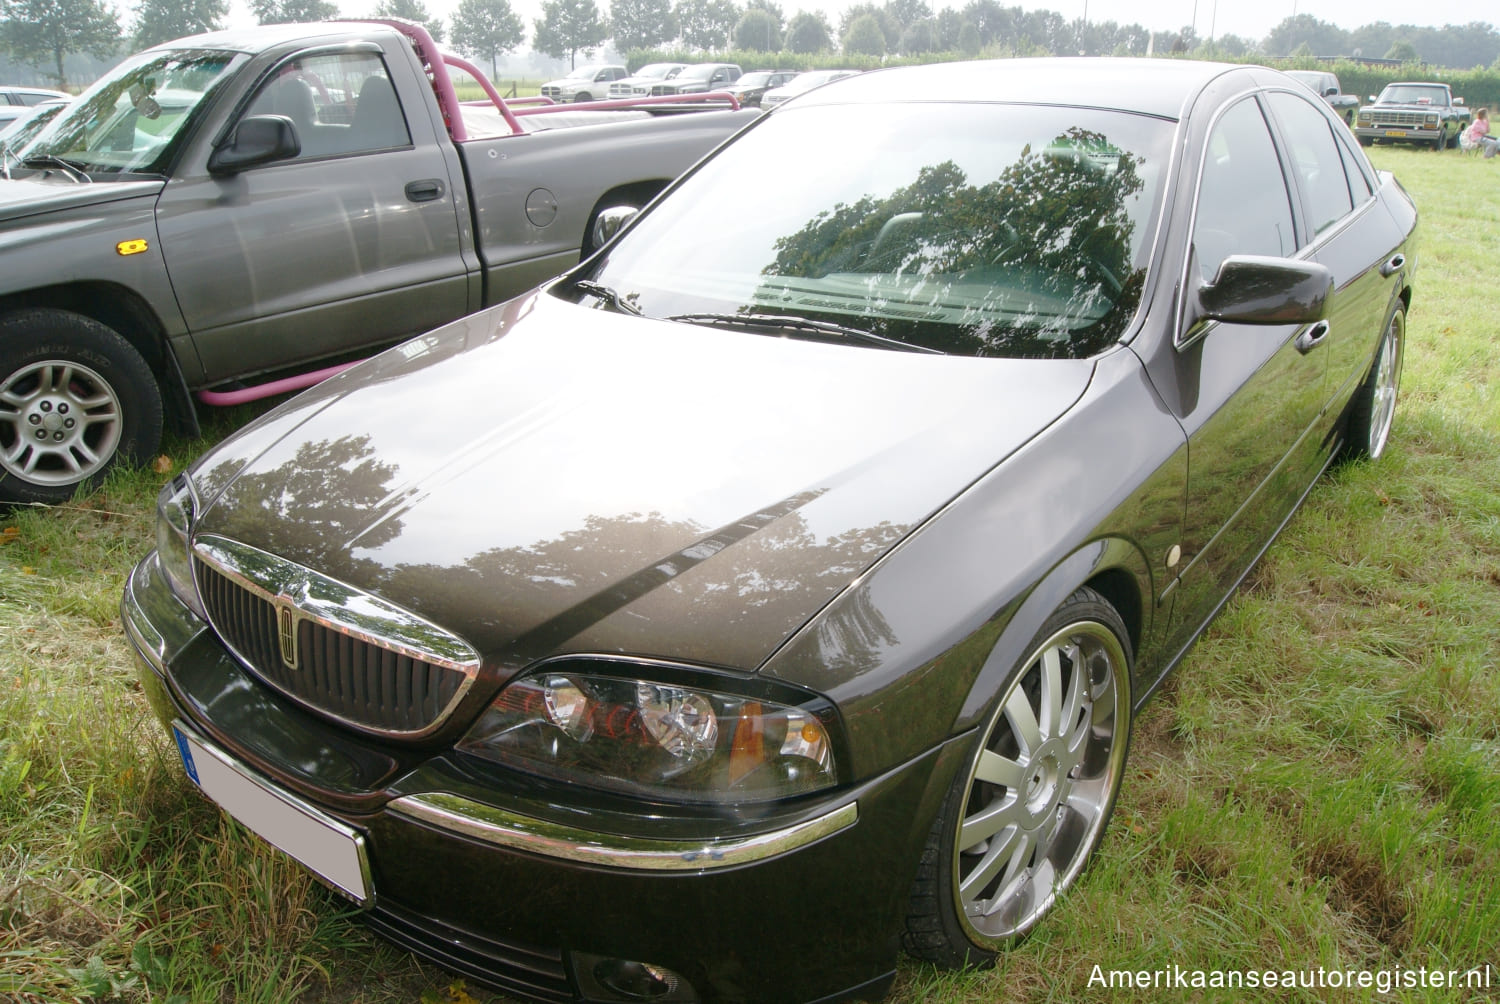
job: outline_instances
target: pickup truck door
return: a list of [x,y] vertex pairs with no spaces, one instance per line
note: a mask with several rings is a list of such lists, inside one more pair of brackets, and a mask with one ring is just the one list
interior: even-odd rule
[[166,186],[158,204],[158,233],[173,288],[203,368],[196,382],[210,384],[271,369],[302,365],[317,359],[373,349],[459,317],[472,307],[459,209],[467,204],[460,179],[452,178],[429,112],[410,97],[404,109],[379,46],[368,43],[332,51],[308,50],[286,58],[265,76],[229,126],[248,115],[277,114],[291,118],[302,148],[297,156],[230,174],[213,175],[207,171],[208,142]]

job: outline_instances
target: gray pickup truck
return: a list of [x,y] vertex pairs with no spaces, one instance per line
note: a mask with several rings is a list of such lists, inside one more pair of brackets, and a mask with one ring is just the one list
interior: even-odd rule
[[24,149],[5,152],[0,202],[0,504],[60,501],[122,459],[150,457],[164,425],[195,435],[198,399],[227,404],[240,398],[222,391],[252,383],[268,390],[304,385],[332,364],[346,362],[524,291],[576,262],[602,209],[641,204],[758,112],[650,101],[635,109],[588,111],[508,106],[492,91],[485,102],[459,102],[447,66],[473,67],[437,51],[426,31],[403,23],[373,21],[263,27],[196,36],[141,52],[113,69]]

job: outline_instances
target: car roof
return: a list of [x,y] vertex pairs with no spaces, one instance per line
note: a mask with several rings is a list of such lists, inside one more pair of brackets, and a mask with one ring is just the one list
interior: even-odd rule
[[396,33],[393,27],[368,21],[330,21],[324,22],[262,25],[230,29],[194,35],[164,43],[153,48],[163,49],[196,48],[258,53],[288,42],[342,39],[356,33],[366,37],[373,29]]
[[798,106],[804,108],[817,104],[872,103],[912,100],[915,93],[949,96],[955,100],[1099,107],[1139,112],[1171,119],[1179,118],[1188,102],[1213,79],[1231,73],[1249,73],[1251,67],[1189,60],[1103,57],[1097,58],[1004,59],[934,64],[877,70],[834,81],[798,98]]

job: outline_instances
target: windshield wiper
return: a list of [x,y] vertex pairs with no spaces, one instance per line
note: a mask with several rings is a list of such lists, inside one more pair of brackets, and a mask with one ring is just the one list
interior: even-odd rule
[[34,169],[42,169],[50,167],[59,169],[77,183],[87,183],[92,181],[89,175],[77,165],[51,154],[36,154],[26,157],[21,163],[22,167]]
[[589,280],[580,279],[574,281],[573,285],[576,289],[605,301],[617,311],[637,316],[644,316],[639,308],[625,300],[618,291],[609,286]]
[[940,350],[883,336],[861,329],[789,315],[761,314],[757,313],[741,314],[689,313],[669,316],[667,320],[698,324],[734,326],[805,332],[829,336],[842,340],[899,350],[944,355]]

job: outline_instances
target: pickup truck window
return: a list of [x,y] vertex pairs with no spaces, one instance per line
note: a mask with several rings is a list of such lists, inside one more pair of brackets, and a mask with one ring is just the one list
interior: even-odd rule
[[[850,328],[913,347],[965,355],[1050,358],[1090,356],[1119,338],[1136,312],[1157,214],[1173,125],[1157,119],[1089,109],[971,104],[902,103],[876,106],[812,106],[771,116],[736,139],[738,156],[710,159],[684,181],[680,195],[640,218],[615,244],[594,279],[646,315],[712,324],[715,331],[736,316],[773,315]],[[812,148],[840,136],[837,169],[786,156],[786,151]],[[712,235],[712,239],[684,240],[683,234]]]
[[123,62],[60,114],[54,125],[29,148],[27,154],[57,157],[92,175],[118,173],[162,173],[190,116],[245,56],[221,51],[191,50],[152,50]]
[[370,52],[314,54],[285,63],[276,75],[264,83],[246,110],[246,115],[277,114],[291,119],[301,145],[300,160],[368,152],[410,145],[410,135],[386,67],[380,57]]
[[1383,89],[1378,99],[1378,103],[1449,105],[1449,91],[1443,87],[1406,84],[1390,85]]

